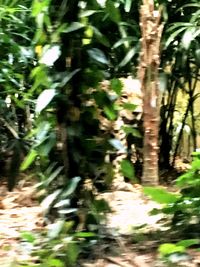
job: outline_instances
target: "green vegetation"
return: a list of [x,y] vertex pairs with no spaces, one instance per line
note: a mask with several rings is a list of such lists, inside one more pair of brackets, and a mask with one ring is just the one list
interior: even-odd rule
[[[56,267],[75,266],[79,257],[90,252],[102,237],[101,229],[106,213],[110,212],[109,203],[99,197],[100,193],[112,188],[117,169],[122,178],[136,184],[141,178],[143,143],[143,132],[140,102],[133,102],[121,78],[137,78],[140,61],[141,43],[140,13],[141,1],[121,0],[89,1],[45,0],[8,0],[0,2],[0,56],[0,147],[1,179],[6,178],[8,189],[12,191],[20,179],[21,172],[35,177],[39,198],[47,223],[54,227],[38,236],[31,233],[22,233],[21,239],[33,245],[33,254],[37,257],[38,263],[20,265],[25,266]],[[190,151],[196,151],[199,145],[199,113],[197,109],[199,95],[200,41],[200,5],[198,0],[170,1],[159,0],[154,2],[156,11],[160,8],[164,27],[161,40],[159,78],[160,97],[159,162],[160,170],[170,170],[175,167],[177,158],[187,157],[190,162]],[[193,152],[193,158],[190,169],[173,181],[178,189],[174,194],[163,188],[151,187],[144,187],[144,193],[163,206],[160,210],[153,210],[152,214],[162,213],[166,215],[166,221],[172,232],[177,231],[178,241],[161,245],[158,252],[167,262],[172,254],[184,254],[187,248],[198,244],[200,205],[200,152]],[[138,88],[132,84],[133,91]],[[119,170],[115,165],[117,161]]]

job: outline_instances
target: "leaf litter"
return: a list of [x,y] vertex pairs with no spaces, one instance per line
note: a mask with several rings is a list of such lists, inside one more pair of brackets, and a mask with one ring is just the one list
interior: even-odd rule
[[[140,242],[144,236],[141,235],[141,240],[135,242],[136,237],[138,237],[139,230],[141,225],[145,225],[147,231],[158,230],[162,228],[160,221],[161,215],[150,216],[149,213],[153,208],[159,208],[158,204],[148,199],[144,194],[140,185],[135,185],[131,186],[122,186],[117,190],[100,194],[99,197],[105,199],[109,204],[112,212],[107,215],[105,234],[108,240],[104,239],[93,251],[88,259],[81,259],[77,266],[88,267],[159,267],[166,266],[164,263],[158,260],[157,248],[160,240],[154,241],[144,239],[143,242]],[[26,181],[22,188],[19,186],[11,192],[7,192],[5,183],[0,188],[0,266],[5,267],[16,266],[11,264],[27,260],[30,262],[32,249],[30,244],[24,243],[21,238],[21,232],[30,232],[37,233],[44,229],[44,225],[42,209],[36,199],[36,194],[34,184]],[[195,267],[199,266],[200,258],[200,253],[194,250],[190,250],[191,261],[184,261],[184,264],[174,266],[182,266]]]

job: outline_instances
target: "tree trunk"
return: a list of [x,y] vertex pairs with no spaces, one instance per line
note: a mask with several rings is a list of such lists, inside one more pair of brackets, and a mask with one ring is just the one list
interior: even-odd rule
[[144,114],[143,112],[144,129],[143,164],[143,171],[142,180],[143,184],[147,184],[156,185],[159,183],[158,166],[158,144],[159,122],[159,99],[158,76],[158,71],[160,63],[160,42],[163,26],[160,22],[160,12],[154,10],[154,5],[153,0],[143,0],[143,4],[140,11],[140,25],[142,34],[141,45],[140,63],[138,75],[140,80],[143,93],[143,106]]

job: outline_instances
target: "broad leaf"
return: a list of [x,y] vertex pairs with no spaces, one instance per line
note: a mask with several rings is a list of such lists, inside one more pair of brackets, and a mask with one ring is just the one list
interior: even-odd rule
[[98,62],[102,64],[108,65],[109,63],[109,62],[104,53],[104,52],[97,48],[93,48],[89,50],[88,49],[88,53],[91,58],[97,62]]
[[121,21],[121,17],[119,9],[116,7],[115,6],[114,2],[111,0],[107,0],[106,3],[106,10],[108,13],[110,18],[113,22],[118,23]]
[[132,3],[132,0],[125,0],[125,7],[124,5],[125,12],[130,12]]
[[137,105],[130,103],[123,103],[123,108],[130,111],[134,111],[137,107]]
[[53,66],[54,62],[58,59],[61,54],[60,46],[56,45],[49,47],[48,45],[46,49],[46,45],[44,48],[44,53],[43,53],[41,58],[39,62],[42,64],[44,64],[50,67]]
[[121,95],[121,92],[123,88],[123,86],[122,82],[118,79],[115,78],[111,80],[110,85],[111,89],[116,93],[118,94],[116,95]]
[[126,134],[131,134],[135,137],[142,138],[142,136],[138,129],[135,128],[130,126],[123,126],[122,128]]
[[166,244],[162,244],[159,248],[158,250],[161,255],[164,256],[165,256],[176,253],[183,253],[185,252],[185,248],[183,246],[179,246],[175,244],[169,243],[164,243]]
[[110,106],[106,106],[103,108],[104,112],[105,113],[109,120],[115,120],[117,118],[117,114],[114,108],[112,107],[114,106],[108,105]]
[[81,23],[77,22],[73,22],[65,29],[63,29],[63,33],[67,33],[71,32],[76,31],[85,27],[85,25]]
[[47,89],[43,91],[42,92],[39,96],[36,103],[36,110],[35,108],[36,113],[40,113],[52,100],[57,93],[55,89]]
[[116,150],[119,150],[123,152],[126,152],[126,149],[123,145],[120,140],[116,139],[110,139],[109,142]]
[[143,188],[144,194],[145,194],[149,196],[152,200],[157,202],[161,204],[172,204],[176,202],[179,198],[180,197],[176,194],[168,192],[167,190],[163,188],[149,187],[145,187]]
[[188,28],[190,29],[186,30],[182,38],[182,44],[185,49],[188,50],[192,41],[194,38],[195,27],[191,27],[193,28]]
[[62,230],[65,223],[65,221],[63,220],[58,220],[56,223],[52,224],[51,223],[48,227],[49,229],[48,233],[48,237],[51,239],[57,238]]
[[135,172],[133,164],[128,160],[123,160],[121,163],[121,171],[124,176],[132,180],[135,180]]

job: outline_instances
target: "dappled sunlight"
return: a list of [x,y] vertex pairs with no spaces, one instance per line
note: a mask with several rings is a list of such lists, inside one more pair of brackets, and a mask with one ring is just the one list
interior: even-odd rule
[[7,192],[6,186],[1,186],[1,196],[0,219],[0,266],[9,266],[5,265],[7,261],[10,264],[16,261],[30,260],[31,254],[30,256],[31,251],[30,247],[28,243],[23,244],[21,237],[22,232],[38,232],[42,229],[43,225],[43,221],[42,212],[41,208],[35,198],[35,193],[34,186],[29,183],[22,188],[16,188],[11,192]]

